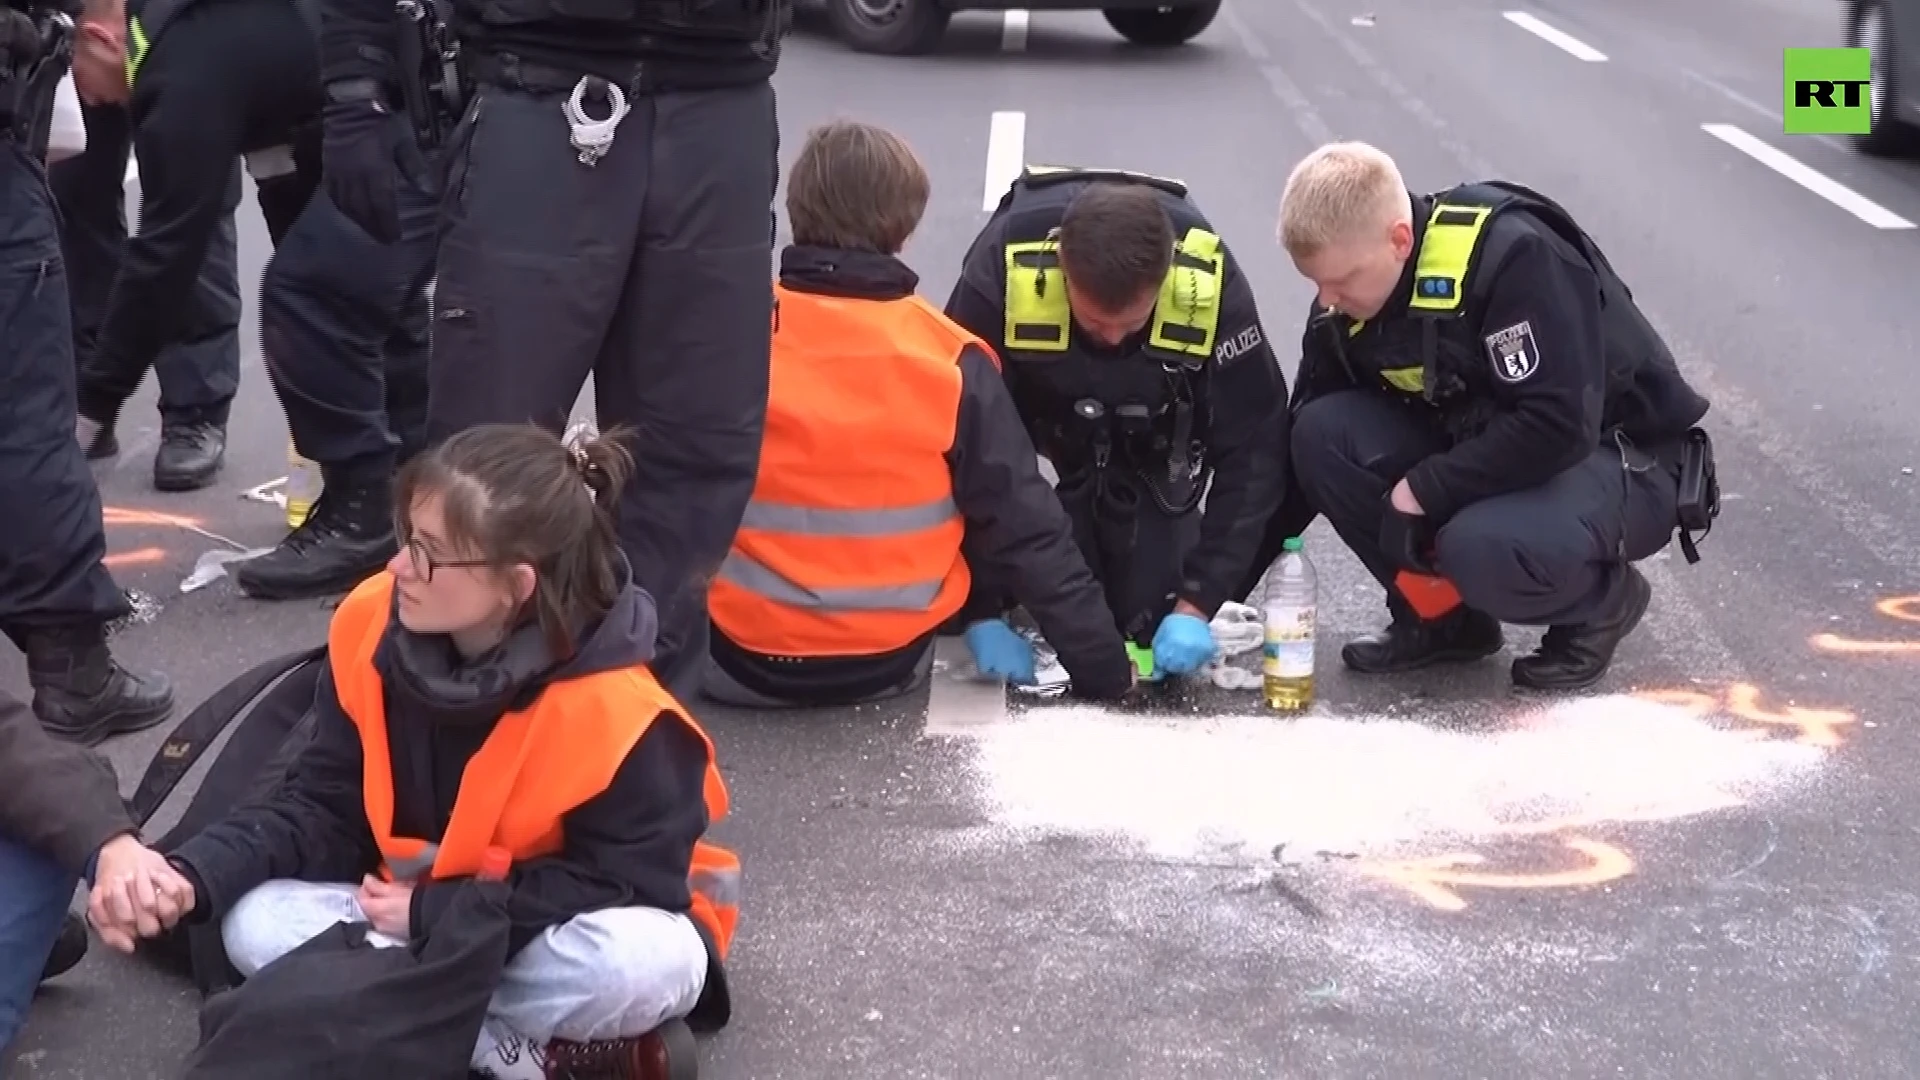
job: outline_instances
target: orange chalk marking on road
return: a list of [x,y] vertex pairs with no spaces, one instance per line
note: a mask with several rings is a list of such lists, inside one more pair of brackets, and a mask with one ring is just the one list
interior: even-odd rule
[[1826,749],[1842,745],[1839,727],[1857,722],[1856,714],[1845,710],[1786,706],[1772,710],[1762,703],[1760,690],[1750,683],[1729,684],[1720,695],[1694,690],[1653,690],[1636,693],[1637,697],[1683,709],[1697,716],[1725,713],[1755,724],[1767,726],[1789,726],[1797,729],[1796,741]]
[[137,550],[107,555],[102,561],[110,569],[127,566],[151,564],[163,561],[168,554],[164,549],[157,547],[145,547]]
[[[1810,646],[1821,651],[1845,655],[1905,655],[1920,656],[1920,641],[1866,640],[1853,639],[1830,633],[1819,633],[1809,639]],[[1898,621],[1920,624],[1920,596],[1890,597],[1875,603],[1875,610],[1883,616]]]
[[1727,693],[1727,706],[1734,715],[1757,724],[1788,725],[1798,728],[1797,741],[1818,747],[1831,748],[1841,745],[1842,740],[1837,729],[1841,725],[1854,723],[1857,717],[1846,710],[1806,708],[1789,705],[1777,710],[1770,710],[1761,705],[1759,689],[1741,682],[1729,687]]
[[1577,837],[1567,837],[1562,841],[1568,850],[1585,858],[1585,864],[1562,870],[1532,871],[1509,871],[1465,869],[1484,866],[1487,858],[1475,853],[1459,853],[1403,861],[1362,864],[1361,871],[1397,886],[1437,909],[1455,913],[1469,906],[1457,891],[1464,888],[1511,890],[1546,890],[1594,886],[1619,880],[1633,873],[1636,864],[1624,850],[1604,842]]
[[168,527],[188,529],[198,529],[204,526],[198,518],[159,512],[107,506],[103,508],[104,523],[109,526],[127,526]]

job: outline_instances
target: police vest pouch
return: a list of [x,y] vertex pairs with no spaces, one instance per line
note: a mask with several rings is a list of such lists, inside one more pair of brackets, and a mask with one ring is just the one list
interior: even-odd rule
[[1681,531],[1679,538],[1683,553],[1690,564],[1700,561],[1694,532],[1706,536],[1720,511],[1720,495],[1713,449],[1710,437],[1702,428],[1694,427],[1688,431],[1682,443],[1678,483],[1677,520]]

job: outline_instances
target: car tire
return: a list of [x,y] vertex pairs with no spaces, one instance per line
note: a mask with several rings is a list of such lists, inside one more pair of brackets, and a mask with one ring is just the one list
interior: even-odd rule
[[1915,129],[1898,118],[1896,107],[1902,90],[1897,81],[1897,65],[1892,61],[1900,54],[1887,0],[1853,0],[1848,9],[1845,36],[1847,47],[1868,47],[1873,53],[1873,121],[1869,134],[1850,136],[1853,147],[1864,153],[1877,156],[1903,155],[1913,150],[1917,141]]
[[1221,10],[1223,0],[1202,0],[1197,3],[1171,4],[1156,8],[1120,8],[1104,9],[1103,14],[1111,27],[1130,42],[1140,46],[1164,48],[1182,45],[1196,37],[1210,26]]
[[886,55],[919,55],[933,51],[942,39],[951,16],[940,0],[827,0],[827,14],[836,36],[855,51]]

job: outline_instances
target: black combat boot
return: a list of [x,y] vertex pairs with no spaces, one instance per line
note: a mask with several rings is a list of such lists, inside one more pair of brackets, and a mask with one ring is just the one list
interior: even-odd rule
[[116,663],[108,647],[105,626],[91,625],[23,629],[11,634],[26,656],[30,683],[34,691],[33,708],[48,733],[91,747],[112,736],[145,730],[163,721],[174,707],[172,684],[160,673],[133,673]]
[[1512,682],[1529,689],[1562,691],[1584,689],[1598,682],[1607,672],[1619,644],[1638,626],[1651,601],[1651,585],[1637,569],[1628,565],[1626,586],[1620,604],[1612,611],[1586,624],[1550,627],[1535,652],[1512,662]]
[[181,492],[201,489],[212,483],[223,465],[226,446],[226,432],[223,425],[212,421],[163,424],[160,444],[154,460],[154,487],[162,492]]
[[242,591],[250,597],[268,600],[292,600],[345,593],[384,567],[398,549],[393,526],[390,480],[343,482],[327,479],[307,519],[271,552],[237,565],[231,573]]
[[74,914],[68,913],[43,968],[41,982],[56,978],[77,966],[87,953],[89,946],[89,936],[85,923]]
[[1440,618],[1428,621],[1396,610],[1393,622],[1385,630],[1357,638],[1341,648],[1342,661],[1353,671],[1369,674],[1387,674],[1421,669],[1437,663],[1477,661],[1498,652],[1505,644],[1500,622],[1485,614],[1462,606]]

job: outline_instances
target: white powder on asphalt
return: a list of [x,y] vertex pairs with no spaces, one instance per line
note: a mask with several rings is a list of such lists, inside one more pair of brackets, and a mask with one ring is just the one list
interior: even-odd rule
[[1092,707],[1035,708],[980,735],[978,763],[996,822],[1018,830],[1121,838],[1165,858],[1234,857],[1268,861],[1282,844],[1287,856],[1406,854],[1446,841],[1549,830],[1558,826],[1671,819],[1737,805],[1805,775],[1823,761],[1826,751],[1730,720],[1625,695],[1568,699],[1478,732],[1386,719],[1235,717],[1161,720],[1127,716]]

